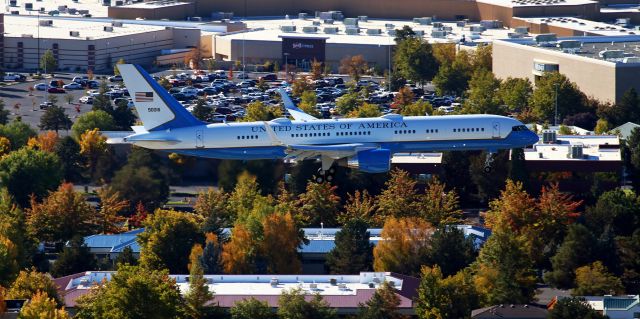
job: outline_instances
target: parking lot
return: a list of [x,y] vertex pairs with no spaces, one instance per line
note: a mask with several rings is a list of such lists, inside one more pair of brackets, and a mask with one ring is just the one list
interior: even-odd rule
[[[236,72],[232,78],[227,79],[228,74],[224,71],[193,73],[195,72],[166,70],[152,74],[157,81],[166,77],[173,87],[168,91],[188,109],[192,110],[198,98],[204,98],[212,111],[208,119],[209,122],[232,121],[243,117],[246,104],[256,101],[261,101],[269,105],[278,105],[276,87],[283,87],[290,91],[288,84],[282,81],[283,74],[249,73],[243,76],[241,72]],[[80,102],[82,97],[88,95],[89,88],[68,89],[63,93],[49,93],[41,90],[29,89],[38,86],[47,86],[53,79],[65,84],[71,83],[74,77],[86,76],[85,74],[61,73],[52,78],[48,77],[41,80],[9,83],[5,86],[0,87],[0,98],[4,100],[6,109],[11,111],[11,118],[20,117],[36,129],[40,123],[40,118],[45,111],[38,106],[54,95],[57,99],[57,105],[62,106],[73,120],[92,109],[92,105]],[[344,81],[349,79],[344,76],[332,76],[312,82],[318,101],[317,109],[325,117],[338,116],[334,111],[336,99],[348,92]],[[369,86],[371,93],[369,102],[380,105],[381,110],[385,113],[393,111],[391,107],[395,93],[386,91],[380,84],[380,78],[367,78],[359,81],[358,86]],[[425,87],[426,94],[420,89],[414,88],[418,98],[428,99],[436,107],[443,106],[448,107],[455,100],[451,97],[437,97],[427,92],[434,88],[430,85]],[[107,82],[114,98],[128,98],[126,91],[120,82]],[[256,86],[260,77],[266,77],[268,86],[264,91]],[[97,81],[106,80],[107,76],[96,76]],[[73,102],[68,103],[69,96]]]

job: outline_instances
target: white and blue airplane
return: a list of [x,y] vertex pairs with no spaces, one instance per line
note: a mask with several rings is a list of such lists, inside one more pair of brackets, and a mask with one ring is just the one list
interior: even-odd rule
[[197,119],[188,111],[138,65],[122,64],[118,67],[143,125],[132,127],[135,132],[122,137],[122,141],[146,148],[199,157],[242,160],[279,159],[294,163],[306,159],[318,159],[322,162],[318,180],[331,177],[333,163],[372,173],[388,172],[393,153],[480,150],[488,152],[485,171],[491,171],[492,154],[504,149],[522,148],[537,142],[539,137],[520,122],[512,118],[494,115],[408,116],[389,114],[378,117],[365,118],[318,119],[298,109],[284,91],[280,91],[284,105],[293,119],[283,118],[260,122],[239,122],[208,124]]

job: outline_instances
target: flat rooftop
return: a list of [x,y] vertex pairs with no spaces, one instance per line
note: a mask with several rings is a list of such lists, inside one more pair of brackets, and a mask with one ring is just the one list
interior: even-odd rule
[[631,35],[640,34],[640,31],[632,28],[627,28],[613,24],[582,19],[574,17],[543,17],[527,18],[515,17],[518,19],[535,24],[546,24],[550,26],[565,28],[585,33],[591,35],[610,36]]
[[[622,161],[622,157],[620,147],[620,138],[616,135],[594,135],[590,136],[576,135],[563,135],[557,137],[556,143],[543,143],[542,139],[530,149],[525,149],[525,161],[546,161],[550,160],[555,161],[613,161],[618,162]],[[582,152],[583,156],[579,158],[572,158],[571,154],[573,146],[582,148]]]
[[[560,54],[569,54],[598,60],[606,62],[617,63],[628,65],[636,65],[640,63],[638,57],[640,57],[640,35],[622,35],[618,36],[596,36],[574,37],[564,37],[548,42],[537,43],[533,38],[511,39],[504,39],[500,41],[533,47],[548,51],[556,52]],[[571,41],[575,47],[569,48],[562,48],[564,41]]]
[[[52,26],[38,26],[38,19],[31,17],[12,15],[5,15],[4,19],[5,37],[22,37],[29,35],[36,39],[39,35],[40,39],[71,39],[84,40],[88,37],[95,39],[100,39],[117,37],[163,30],[166,28],[160,26],[146,25],[136,25],[124,23],[122,27],[113,27],[113,31],[104,31],[104,26],[111,26],[111,22],[106,22],[87,20],[69,20],[47,19],[47,17],[41,17],[40,20],[53,20]],[[79,37],[70,36],[70,31],[79,31]]]
[[480,3],[484,3],[506,7],[533,7],[566,6],[572,6],[583,5],[596,4],[598,1],[584,0],[476,0]]
[[[13,11],[17,11],[22,15],[31,15],[35,16],[39,14],[37,10],[44,8],[44,14],[40,13],[41,16],[47,16],[49,11],[57,10],[61,7],[65,6],[68,8],[79,10],[88,10],[92,17],[108,17],[108,6],[103,6],[100,0],[79,0],[75,2],[71,0],[44,0],[40,1],[32,0],[17,0],[17,7],[11,7],[7,6],[3,7],[2,11],[8,14]],[[79,17],[79,14],[75,14],[60,12],[60,16],[74,16]],[[25,7],[25,3],[33,3],[33,10],[27,10]]]
[[175,7],[180,6],[191,5],[191,2],[165,1],[149,1],[147,2],[139,2],[128,4],[123,5],[118,7],[126,8],[145,9],[153,9],[169,7]]
[[[331,24],[327,24],[319,19],[312,18],[304,19],[293,18],[289,19],[257,19],[243,20],[251,30],[246,32],[241,32],[223,35],[221,37],[234,40],[243,39],[249,41],[281,41],[281,36],[300,37],[312,37],[327,38],[327,43],[383,45],[395,45],[394,39],[395,35],[389,34],[389,30],[401,29],[405,25],[409,26],[415,31],[420,31],[424,33],[423,38],[432,43],[459,43],[463,37],[467,44],[471,46],[481,43],[488,43],[495,39],[506,38],[512,30],[505,28],[488,29],[476,31],[480,27],[480,23],[469,23],[461,27],[455,22],[442,22],[436,21],[436,27],[433,23],[428,25],[416,23],[411,20],[388,20],[372,19],[357,22],[361,32],[356,35],[346,34],[347,26],[341,21],[335,21]],[[318,23],[316,32],[303,32],[303,27],[313,27],[314,20]],[[296,26],[296,32],[282,32],[280,26]],[[372,35],[366,34],[369,29],[380,29],[380,34]],[[445,35],[437,36],[431,36],[434,30],[443,30]],[[325,32],[325,28],[337,28],[337,33],[333,34]]]

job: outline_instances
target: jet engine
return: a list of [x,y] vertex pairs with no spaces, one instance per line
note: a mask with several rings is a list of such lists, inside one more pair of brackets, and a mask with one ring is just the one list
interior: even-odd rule
[[391,154],[390,150],[386,149],[376,149],[372,150],[368,150],[359,152],[354,156],[347,158],[347,167],[369,173],[383,173],[389,171],[390,167],[391,158]]

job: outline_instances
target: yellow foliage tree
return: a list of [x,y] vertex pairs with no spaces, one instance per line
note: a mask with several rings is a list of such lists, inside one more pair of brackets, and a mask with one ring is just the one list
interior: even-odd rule
[[374,271],[388,271],[397,272],[405,274],[417,274],[430,245],[430,238],[434,230],[433,226],[424,220],[416,217],[411,217],[401,218],[389,217],[385,223],[381,235],[382,239],[376,246],[373,251],[374,257]]
[[28,147],[33,149],[40,150],[48,152],[54,152],[56,144],[58,140],[58,134],[54,131],[47,131],[40,134],[36,137],[29,138],[27,145]]
[[[188,271],[191,272],[192,268],[196,263],[200,263],[199,259],[203,254],[203,248],[201,244],[195,244],[192,248],[189,257]],[[218,240],[215,237],[215,234],[211,234],[207,234],[207,241],[211,237],[212,240]],[[213,235],[214,237],[209,236]]]
[[291,274],[300,273],[302,267],[297,252],[298,247],[301,243],[301,236],[294,220],[291,214],[287,213],[283,215],[275,213],[266,217],[263,222],[263,236],[260,248],[261,255],[267,260],[267,270],[269,273],[284,274]]
[[417,213],[415,201],[416,197],[416,192],[415,188],[416,182],[410,177],[408,172],[397,168],[391,171],[389,179],[385,183],[385,188],[380,195],[377,196],[378,208],[378,219],[384,221],[388,217],[398,217],[416,216]]
[[620,279],[616,277],[608,271],[601,261],[596,261],[594,263],[580,267],[575,270],[576,278],[576,287],[572,292],[573,295],[581,296],[590,295],[603,295],[608,294],[615,295],[624,293],[624,288]]
[[224,272],[230,274],[248,274],[254,272],[255,268],[254,260],[256,251],[255,250],[254,238],[247,228],[242,224],[236,224],[233,229],[230,241],[223,245],[222,260]]
[[97,191],[100,202],[100,207],[97,211],[95,220],[96,222],[97,230],[104,234],[117,233],[124,231],[120,225],[125,218],[118,214],[130,206],[128,200],[122,200],[119,193],[114,191],[108,187],[102,187]]
[[96,172],[98,164],[101,158],[107,154],[108,154],[108,147],[106,141],[107,139],[101,134],[97,128],[86,131],[85,133],[81,134],[79,143],[80,147],[80,152],[87,160],[87,164],[92,177]]
[[375,213],[377,209],[377,205],[374,197],[370,195],[366,189],[361,192],[360,190],[356,190],[354,194],[347,194],[347,200],[342,213],[338,215],[337,219],[340,224],[346,224],[349,220],[358,218],[361,219],[371,226],[382,226],[382,221],[376,219]]
[[18,318],[23,319],[67,319],[71,318],[67,312],[62,308],[58,309],[56,306],[56,302],[54,298],[50,298],[46,292],[37,292],[21,310]]
[[0,157],[5,155],[8,154],[11,150],[11,143],[9,139],[5,137],[0,136]]

